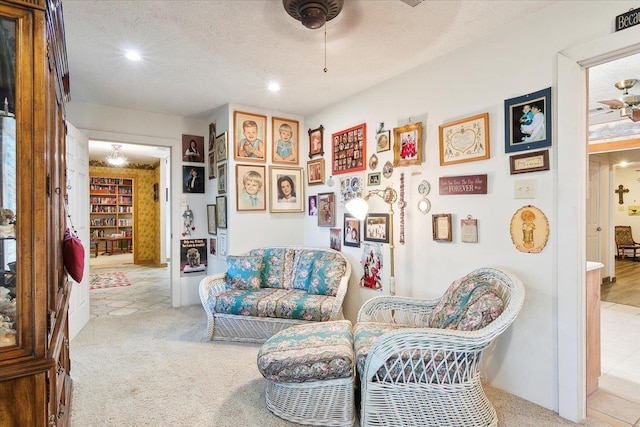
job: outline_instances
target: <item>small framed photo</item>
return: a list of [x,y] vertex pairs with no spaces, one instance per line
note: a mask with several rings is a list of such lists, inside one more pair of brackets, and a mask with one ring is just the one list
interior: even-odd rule
[[304,212],[304,193],[303,170],[302,168],[283,167],[269,166],[270,186],[270,212]]
[[182,139],[183,161],[188,162],[200,163],[204,163],[204,151],[205,147],[204,142],[204,136],[198,136],[182,134]]
[[445,124],[439,125],[440,165],[443,166],[486,159],[490,158],[489,113],[484,113]]
[[536,92],[509,99],[504,101],[505,117],[505,153],[536,149],[551,146],[552,112],[551,87]]
[[338,228],[331,228],[330,231],[330,248],[333,249],[337,251],[341,251],[341,230]]
[[318,128],[314,129],[308,129],[309,141],[309,156],[310,160],[313,156],[320,155],[324,155],[323,146],[323,132],[324,128],[321,124]]
[[205,193],[204,178],[204,167],[200,166],[183,166],[183,193]]
[[217,257],[217,243],[216,245],[217,239],[215,238],[210,238],[209,241],[209,254],[213,256],[213,257]]
[[515,174],[532,172],[549,170],[549,150],[543,150],[534,152],[514,155],[510,156],[510,174],[513,175]]
[[209,141],[208,152],[210,153],[215,151],[215,147],[216,129],[216,124],[217,123],[213,122],[209,124]]
[[238,111],[234,111],[234,133],[235,137],[234,148],[234,160],[243,161],[251,161],[266,162],[266,147],[265,140],[266,136],[267,120],[266,116]]
[[387,151],[391,149],[391,130],[387,130],[381,132],[376,135],[376,147],[378,153]]
[[469,216],[465,219],[461,219],[461,241],[467,243],[478,243],[478,230],[477,219],[474,219]]
[[237,211],[253,211],[266,210],[265,191],[265,166],[261,165],[247,165],[237,164],[235,177],[236,185],[236,207]]
[[389,214],[368,214],[364,221],[364,240],[368,241],[384,243],[389,243]]
[[318,196],[318,226],[325,227],[331,227],[335,226],[335,212],[336,208],[335,203],[335,193],[319,193]]
[[227,148],[227,132],[223,132],[223,133],[217,136],[215,142],[215,146],[216,158],[217,162],[221,162],[227,160],[228,153]]
[[432,223],[433,241],[452,241],[452,235],[451,214],[432,214]]
[[400,166],[419,165],[422,163],[422,122],[413,123],[400,127],[394,128],[394,167]]
[[227,200],[226,196],[216,196],[216,209],[217,227],[225,229],[227,228]]
[[213,151],[208,154],[208,176],[209,180],[214,179],[216,176],[216,170],[217,168],[215,158],[215,151]]
[[208,233],[216,236],[217,232],[217,224],[216,205],[214,204],[208,204],[207,207],[207,213]]
[[370,186],[376,186],[380,185],[381,181],[381,175],[380,171],[375,173],[369,173],[367,177],[367,185]]
[[317,195],[311,195],[313,196],[308,196],[308,215],[311,216],[317,216],[318,214],[318,208]]
[[227,162],[220,164],[219,163],[217,167],[218,171],[218,176],[217,189],[219,194],[225,194],[226,192],[227,176]]
[[313,160],[307,161],[307,181],[308,185],[324,184],[325,180],[325,165],[324,158]]
[[285,119],[284,118],[272,117],[272,162],[275,164],[288,164],[297,165],[299,162],[299,122],[295,120]]
[[345,213],[344,218],[344,246],[360,247],[360,221],[352,215]]
[[366,151],[366,122],[360,125],[332,134],[332,175],[342,174],[365,170],[367,162]]

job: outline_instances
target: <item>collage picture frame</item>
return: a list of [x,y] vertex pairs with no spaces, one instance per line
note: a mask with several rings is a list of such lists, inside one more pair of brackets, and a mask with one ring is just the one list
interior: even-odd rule
[[365,170],[367,165],[366,148],[366,123],[361,124],[332,134],[332,175],[342,174]]

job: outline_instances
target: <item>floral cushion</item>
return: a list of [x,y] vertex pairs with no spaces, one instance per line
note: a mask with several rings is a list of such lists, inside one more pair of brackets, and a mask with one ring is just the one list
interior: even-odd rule
[[340,257],[336,257],[335,254],[328,253],[324,255],[328,255],[316,259],[313,266],[307,290],[309,294],[336,296],[341,280],[345,273],[346,269],[345,261]]
[[330,254],[324,252],[312,250],[298,250],[295,255],[293,270],[292,288],[295,289],[307,290],[308,289],[314,265],[317,259],[321,259],[326,254]]
[[356,364],[358,373],[362,376],[364,370],[364,366],[371,347],[378,338],[385,333],[394,330],[404,327],[403,325],[386,323],[362,322],[358,322],[354,329],[354,347],[356,355]]
[[300,382],[342,378],[349,378],[353,376],[354,357],[353,348],[353,338],[351,330],[351,322],[347,320],[340,320],[306,325],[296,325],[279,332],[267,340],[259,350],[257,361],[258,368],[264,377],[275,382]]
[[430,327],[444,329],[453,329],[471,331],[481,329],[497,318],[504,311],[504,303],[493,285],[486,281],[477,281],[472,278],[464,278],[454,282],[444,294],[432,312],[429,321]]
[[251,289],[256,290],[260,288],[261,282],[261,273],[263,269],[263,259],[259,256],[235,256],[229,255],[227,258],[227,270],[225,279],[228,285],[233,289]]
[[284,248],[274,247],[272,248],[265,248],[255,249],[249,252],[249,255],[262,257],[264,266],[261,279],[261,287],[291,289],[291,280],[295,250],[288,248]]

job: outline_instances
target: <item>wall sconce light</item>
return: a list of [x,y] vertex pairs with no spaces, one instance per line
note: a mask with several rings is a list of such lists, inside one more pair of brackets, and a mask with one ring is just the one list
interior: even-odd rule
[[120,166],[126,164],[127,160],[119,151],[122,146],[118,144],[112,144],[112,150],[106,157],[106,162],[114,166]]

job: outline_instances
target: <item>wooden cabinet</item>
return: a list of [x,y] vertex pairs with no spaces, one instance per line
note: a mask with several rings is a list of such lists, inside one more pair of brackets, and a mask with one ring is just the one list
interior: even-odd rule
[[62,245],[65,226],[64,201],[66,188],[65,169],[65,133],[64,107],[68,100],[69,86],[61,2],[57,0],[0,0],[0,157],[0,207],[0,263],[4,271],[0,287],[0,427],[28,426],[33,427],[65,426],[69,424],[71,389],[68,330],[67,325],[70,288],[62,257]]
[[126,178],[118,178],[98,176],[92,176],[90,182],[90,226],[92,238],[107,237],[114,235],[131,238],[133,237],[134,210],[133,205],[133,180]]

